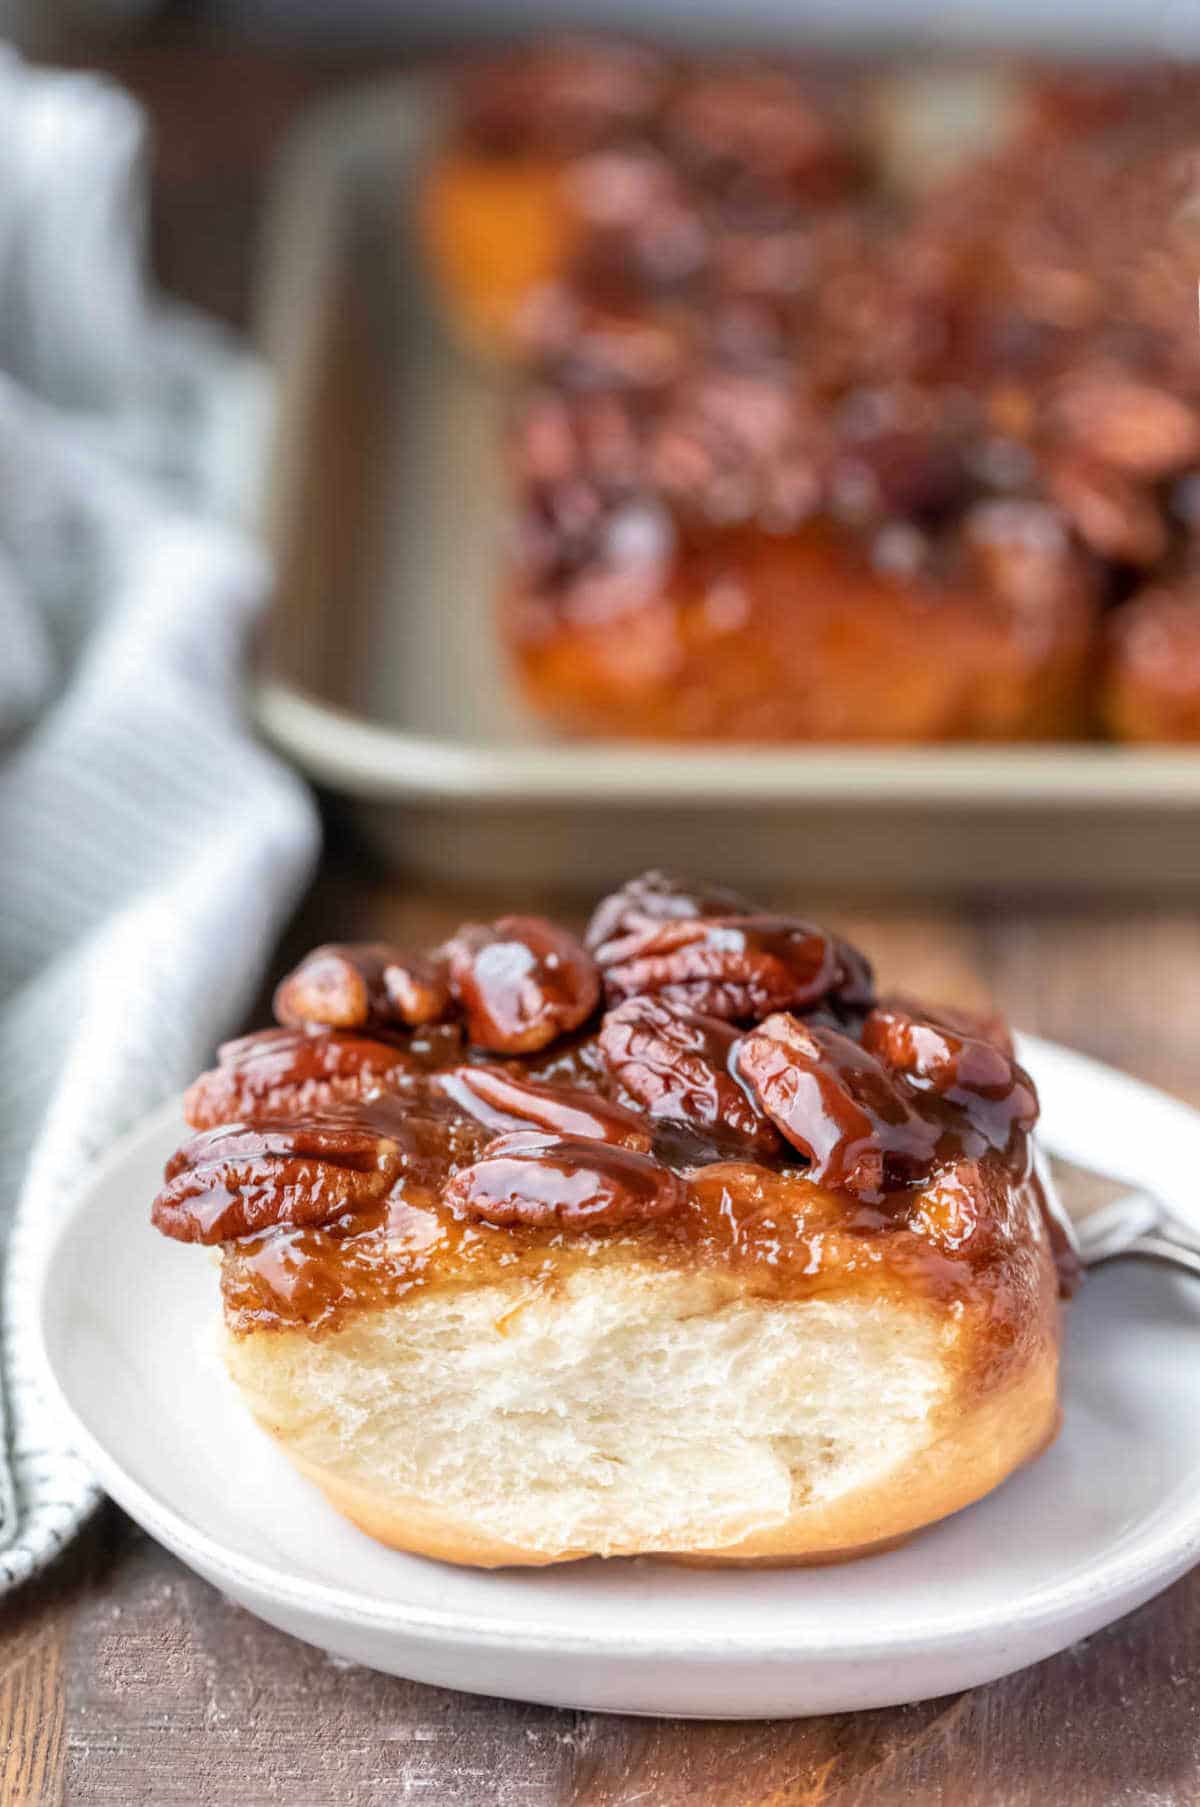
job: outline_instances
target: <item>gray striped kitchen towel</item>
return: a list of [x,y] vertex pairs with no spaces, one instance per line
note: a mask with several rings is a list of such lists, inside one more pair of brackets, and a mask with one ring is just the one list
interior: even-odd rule
[[114,1139],[189,1077],[250,1001],[276,933],[311,870],[317,839],[312,804],[302,785],[249,737],[238,698],[247,636],[267,589],[263,557],[228,515],[262,435],[266,386],[259,370],[215,329],[155,300],[141,278],[143,122],[126,96],[94,77],[32,70],[0,49],[0,1235],[4,1240],[0,1591],[47,1563],[94,1505],[97,1489],[41,1400],[30,1362],[30,1314],[44,1234]]

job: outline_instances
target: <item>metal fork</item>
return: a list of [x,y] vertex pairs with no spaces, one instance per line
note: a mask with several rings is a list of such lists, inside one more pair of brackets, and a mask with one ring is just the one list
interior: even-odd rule
[[1168,1263],[1200,1276],[1200,1233],[1171,1214],[1163,1204],[1145,1192],[1132,1192],[1101,1208],[1079,1222],[1068,1222],[1068,1232],[1084,1267],[1094,1267],[1118,1258],[1137,1257]]

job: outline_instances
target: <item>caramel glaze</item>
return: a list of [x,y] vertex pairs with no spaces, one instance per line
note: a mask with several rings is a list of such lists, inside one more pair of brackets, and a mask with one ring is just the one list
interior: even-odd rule
[[[641,1115],[653,1156],[681,1181],[682,1203],[670,1212],[637,1222],[497,1224],[468,1217],[443,1195],[447,1179],[476,1162],[516,1120],[505,1107],[521,1092],[565,1101],[574,1126],[588,1095],[606,1146],[620,1149],[636,1104],[606,1073],[595,1032],[586,1032],[531,1059],[502,1061],[472,1055],[455,1029],[442,1026],[407,1038],[408,1070],[393,1079],[394,1091],[337,1111],[392,1138],[403,1120],[399,1173],[386,1195],[319,1227],[281,1226],[225,1244],[221,1282],[228,1324],[236,1334],[290,1328],[324,1335],[361,1310],[389,1305],[420,1288],[526,1277],[533,1286],[553,1287],[583,1265],[637,1263],[664,1269],[701,1267],[729,1280],[730,1290],[770,1298],[821,1296],[891,1282],[899,1295],[918,1290],[943,1307],[984,1309],[994,1334],[980,1340],[981,1360],[1003,1363],[1020,1331],[1020,1301],[1038,1287],[1045,1242],[1036,1222],[1045,1205],[1022,1136],[1005,1149],[983,1144],[963,1122],[963,1113],[931,1098],[929,1108],[944,1115],[933,1172],[920,1184],[895,1188],[871,1205],[811,1180],[796,1149],[747,1160],[736,1139]],[[510,1094],[497,1078],[472,1105],[469,1068],[481,1063],[516,1082]]]
[[288,1329],[317,1337],[423,1288],[519,1282],[514,1298],[560,1285],[585,1267],[705,1272],[717,1306],[725,1297],[777,1299],[887,1292],[969,1318],[983,1332],[966,1340],[972,1370],[996,1378],[1045,1316],[1028,1309],[1052,1284],[1054,1254],[1064,1292],[1072,1280],[1069,1256],[1044,1201],[1030,1151],[1038,1100],[1001,1027],[898,1000],[877,1002],[869,963],[854,949],[799,918],[767,918],[732,893],[701,892],[648,873],[602,904],[583,945],[555,923],[521,916],[469,927],[428,958],[449,983],[411,1006],[430,1020],[409,1028],[369,1006],[376,973],[416,971],[411,954],[378,945],[320,950],[281,990],[289,1026],[231,1043],[186,1099],[195,1136],[171,1158],[151,1217],[176,1240],[222,1245],[225,1318],[235,1335]]

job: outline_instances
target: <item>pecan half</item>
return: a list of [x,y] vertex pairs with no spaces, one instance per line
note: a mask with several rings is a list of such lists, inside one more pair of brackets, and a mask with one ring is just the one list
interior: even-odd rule
[[1053,424],[1069,439],[1100,462],[1151,482],[1194,463],[1200,455],[1200,413],[1187,401],[1163,387],[1115,372],[1089,371],[1065,379],[1050,406]]
[[1053,458],[1046,473],[1049,492],[1085,544],[1102,558],[1141,566],[1156,564],[1167,551],[1168,538],[1166,520],[1153,494],[1133,477],[1086,454],[1065,454]]
[[826,199],[847,182],[853,167],[836,129],[790,72],[771,67],[747,65],[695,72],[673,100],[663,127],[687,163],[705,171],[709,181],[720,179],[740,191],[745,185],[773,192],[783,189],[809,198]]
[[600,982],[593,960],[572,934],[543,918],[514,916],[501,919],[491,926],[466,924],[445,946],[452,992],[465,1011],[469,1038],[475,1046],[497,1052],[522,1053],[536,1051],[584,1022],[599,1002]]
[[364,1123],[316,1118],[306,1121],[259,1128],[236,1124],[195,1136],[166,1164],[164,1185],[152,1206],[152,1221],[161,1232],[180,1241],[217,1244],[257,1233],[276,1225],[318,1226],[381,1202],[401,1171],[401,1152],[396,1142]]
[[739,1032],[726,1021],[651,997],[634,997],[607,1013],[600,1031],[600,1048],[609,1071],[625,1089],[645,1106],[653,1119],[685,1124],[739,1144],[747,1152],[763,1155],[778,1151],[781,1138],[730,1071],[730,1062]]
[[651,930],[663,922],[715,916],[751,915],[755,906],[735,892],[718,887],[700,887],[654,869],[631,880],[615,892],[604,898],[592,913],[583,942],[602,965],[606,961],[606,944]]
[[962,518],[961,545],[969,574],[993,594],[1018,607],[1034,610],[1052,609],[1074,594],[1087,593],[1090,579],[1085,558],[1072,539],[1062,513],[1051,505],[1023,498],[1008,497],[976,503]]
[[278,1022],[288,1026],[319,1025],[342,1029],[373,1027],[416,1027],[444,1020],[451,1006],[450,990],[443,963],[438,958],[409,953],[385,943],[330,944],[314,949],[280,985],[275,994],[274,1009]]
[[865,1202],[879,1203],[890,1186],[909,1184],[929,1171],[938,1143],[938,1130],[909,1103],[900,1083],[876,1057],[843,1034],[820,1025],[807,1025],[788,1014],[775,1014],[745,1036],[735,1056],[736,1068],[781,1133],[809,1160],[812,1179],[850,1192]]
[[656,52],[637,46],[573,38],[569,41],[550,40],[472,69],[461,79],[460,128],[469,144],[495,155],[526,152],[576,155],[594,145],[622,139],[652,115],[667,76],[667,65]]
[[1004,1150],[1016,1134],[1027,1135],[1037,1122],[1039,1106],[1033,1082],[1008,1051],[984,1035],[963,1026],[964,1019],[911,1010],[893,1001],[873,1008],[862,1028],[862,1047],[919,1088],[926,1089],[962,1108],[970,1125],[987,1145]]
[[898,1012],[964,1036],[988,1042],[1011,1057],[1015,1054],[1012,1033],[1006,1017],[997,1009],[973,1010],[941,1004],[930,1007],[904,994],[893,993],[878,1001],[876,1008],[881,1012]]
[[808,1010],[825,1001],[868,1002],[871,974],[860,956],[814,926],[794,918],[751,915],[670,922],[607,944],[603,964],[607,995],[614,1004],[632,996],[652,994],[728,1020],[757,1020],[779,1009]]
[[592,1140],[557,1139],[524,1132],[491,1143],[480,1160],[452,1176],[442,1194],[451,1207],[465,1215],[497,1225],[558,1226],[571,1229],[608,1228],[632,1224],[667,1215],[685,1203],[686,1191],[679,1177],[644,1153]]
[[252,1034],[225,1044],[219,1050],[219,1066],[199,1076],[184,1097],[184,1115],[196,1130],[236,1121],[318,1113],[335,1104],[353,1102],[397,1086],[413,1066],[402,1049],[364,1037],[333,1032],[308,1034],[296,1029],[278,1029]]
[[594,1139],[647,1152],[652,1139],[645,1125],[631,1112],[593,1092],[517,1079],[500,1069],[465,1065],[438,1076],[438,1087],[460,1108],[497,1133],[531,1127],[565,1139]]

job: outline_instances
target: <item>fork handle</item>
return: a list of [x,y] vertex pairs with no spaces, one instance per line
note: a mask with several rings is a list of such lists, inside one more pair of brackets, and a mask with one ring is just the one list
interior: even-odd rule
[[1200,1248],[1181,1243],[1160,1234],[1153,1234],[1137,1238],[1121,1253],[1128,1256],[1145,1258],[1167,1263],[1200,1276]]
[[1130,1193],[1074,1225],[1080,1258],[1085,1267],[1092,1267],[1120,1257],[1138,1257],[1168,1262],[1200,1276],[1200,1238],[1190,1227],[1171,1217],[1160,1203],[1145,1193]]

